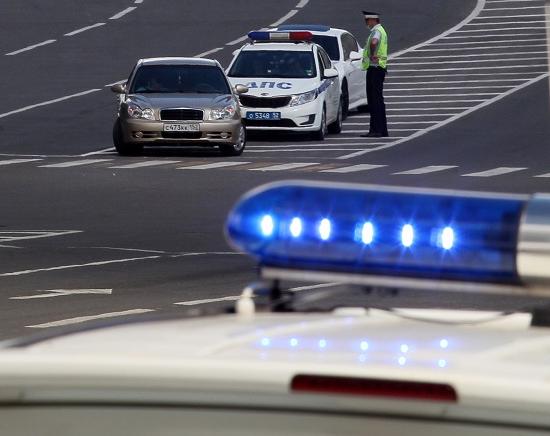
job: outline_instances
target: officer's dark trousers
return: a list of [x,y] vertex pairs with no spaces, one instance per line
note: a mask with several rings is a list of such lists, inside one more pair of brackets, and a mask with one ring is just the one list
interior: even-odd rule
[[386,113],[383,92],[383,86],[386,74],[386,69],[379,67],[369,67],[367,71],[367,79],[366,83],[368,104],[370,113],[370,132],[380,134],[383,136],[388,136]]

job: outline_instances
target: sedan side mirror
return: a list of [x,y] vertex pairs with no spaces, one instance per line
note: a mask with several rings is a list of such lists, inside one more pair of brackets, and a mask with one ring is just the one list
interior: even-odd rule
[[362,60],[362,56],[359,52],[355,51],[352,51],[349,58],[351,62]]
[[324,75],[323,75],[325,79],[335,78],[339,75],[337,70],[334,68],[329,68],[324,70]]
[[249,89],[247,86],[240,84],[239,84],[235,86],[235,92],[238,94],[243,94],[248,93]]
[[117,94],[125,94],[126,92],[125,82],[124,84],[118,83],[120,84],[115,84],[111,86],[111,91]]

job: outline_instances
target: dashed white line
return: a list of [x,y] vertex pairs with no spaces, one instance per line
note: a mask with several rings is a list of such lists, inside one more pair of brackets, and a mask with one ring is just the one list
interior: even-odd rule
[[79,97],[90,94],[96,92],[101,91],[101,89],[92,89],[85,91],[51,100],[31,105],[25,107],[0,114],[0,118],[3,118],[12,115],[30,110],[39,107],[44,106],[74,98]]
[[305,7],[309,2],[309,0],[300,0],[296,6],[296,9],[300,9]]
[[308,166],[319,165],[319,163],[289,163],[285,164],[275,165],[259,168],[252,168],[248,170],[250,171],[278,171],[289,170],[307,167]]
[[100,22],[95,24],[81,28],[65,34],[64,36],[73,36],[80,33],[99,27],[100,27],[106,24],[105,22]]
[[398,172],[392,173],[395,175],[421,175],[430,173],[443,171],[454,168],[457,168],[457,166],[451,165],[431,165],[433,166],[428,166],[414,169],[405,171]]
[[20,49],[4,54],[7,56],[11,56],[35,49],[35,48],[51,44],[57,41],[56,39],[51,39]]
[[113,160],[111,159],[87,159],[85,160],[81,160],[64,162],[60,163],[44,165],[38,166],[41,168],[65,168],[78,166],[87,165],[109,161]]
[[298,9],[294,9],[290,11],[285,15],[275,22],[270,25],[270,27],[277,27],[292,17],[298,13]]
[[96,315],[78,317],[61,320],[40,324],[25,326],[28,328],[44,328],[57,327],[81,323],[94,320],[124,316],[134,315],[146,313],[156,311],[153,309],[134,309],[125,311],[105,313]]
[[0,166],[16,164],[25,163],[36,161],[40,161],[43,160],[38,158],[34,158],[32,159],[14,159],[4,160],[0,160]]
[[360,164],[349,166],[319,171],[325,173],[350,173],[354,172],[367,171],[379,168],[385,167],[386,165],[361,164]]
[[243,42],[248,39],[248,36],[246,35],[238,38],[225,44],[226,46],[230,46],[235,45],[239,43]]
[[115,151],[115,148],[113,147],[110,147],[106,148],[83,154],[79,155],[82,157],[85,157],[95,155],[104,153],[109,152]]
[[520,167],[499,167],[493,169],[480,172],[471,173],[461,175],[464,177],[492,177],[510,173],[520,171],[526,170],[528,168]]
[[215,298],[186,301],[173,303],[175,305],[188,306],[192,306],[213,303],[217,302],[230,301],[235,301],[239,299],[241,297],[238,295],[234,296],[230,296]]
[[129,164],[121,165],[111,166],[108,168],[115,169],[131,169],[163,165],[180,163],[182,161],[166,160],[151,160]]
[[219,168],[229,167],[248,164],[252,162],[237,161],[239,162],[231,161],[226,161],[222,162],[218,162],[207,164],[195,165],[193,166],[179,167],[176,169],[185,170],[189,169],[194,170],[205,170]]
[[138,8],[134,6],[133,7],[129,7],[117,13],[108,19],[112,20],[116,20],[119,19],[124,16],[136,9]]
[[195,56],[201,58],[217,52],[223,50],[223,47],[218,47],[204,52],[197,55]]
[[540,178],[550,178],[550,173],[546,173],[544,174],[543,174],[535,176],[533,177]]
[[35,291],[40,293],[32,295],[23,296],[19,296],[9,297],[9,299],[14,300],[28,300],[32,299],[53,298],[61,296],[78,295],[96,294],[103,295],[112,295],[112,289],[56,289],[54,290],[47,290]]

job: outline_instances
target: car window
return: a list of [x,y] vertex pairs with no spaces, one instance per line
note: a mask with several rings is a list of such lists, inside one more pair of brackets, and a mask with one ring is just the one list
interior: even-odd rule
[[350,56],[350,53],[354,51],[358,51],[359,44],[358,46],[357,40],[350,34],[346,33],[342,35],[342,44],[344,56],[344,60],[349,60]]
[[319,35],[313,35],[313,42],[321,46],[327,52],[330,59],[336,61],[340,60],[340,51],[338,42],[338,38],[333,36]]
[[272,78],[311,78],[316,76],[316,71],[314,57],[311,51],[253,50],[255,51],[241,51],[231,68],[228,74],[231,77]]
[[330,68],[332,67],[332,63],[331,59],[325,51],[326,50],[320,49],[319,52],[321,58],[323,62],[324,66],[325,69]]
[[214,66],[200,65],[142,65],[137,71],[135,75],[130,89],[130,93],[194,93],[217,94],[230,94],[231,91],[223,72],[220,68]]

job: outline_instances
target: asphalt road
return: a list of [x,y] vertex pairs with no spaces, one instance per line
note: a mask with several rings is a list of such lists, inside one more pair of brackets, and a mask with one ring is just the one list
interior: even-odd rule
[[[0,116],[0,339],[31,333],[99,317],[118,317],[143,313],[181,313],[190,308],[229,303],[226,298],[236,296],[256,275],[254,262],[231,251],[223,237],[224,217],[236,199],[250,188],[269,181],[294,178],[530,193],[550,190],[550,152],[550,117],[547,44],[543,0],[531,0],[528,18],[509,16],[528,13],[507,8],[525,6],[526,2],[479,2],[472,0],[447,0],[444,7],[434,7],[433,1],[371,0],[369,8],[382,11],[391,40],[392,59],[386,89],[391,137],[387,140],[364,140],[358,136],[368,121],[367,114],[351,114],[343,134],[317,143],[290,136],[256,137],[232,168],[203,170],[198,166],[225,160],[215,152],[174,149],[151,150],[141,157],[118,157],[109,150],[116,100],[106,86],[127,76],[136,58],[169,55],[195,56],[219,48],[209,56],[227,65],[237,44],[229,44],[248,32],[280,21],[325,23],[348,29],[362,41],[366,35],[360,12],[365,2],[349,0],[337,3],[329,0],[261,2],[234,0],[228,10],[226,1],[180,2],[174,0],[46,1],[28,1],[24,9],[17,0],[5,0],[0,6],[0,60],[2,105]],[[441,297],[430,294],[407,296],[413,304],[504,309],[526,303],[512,299]],[[371,295],[364,302],[380,301]]]

